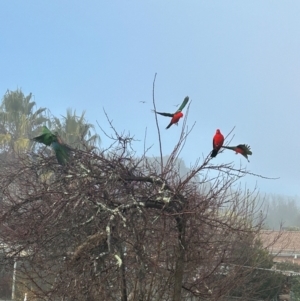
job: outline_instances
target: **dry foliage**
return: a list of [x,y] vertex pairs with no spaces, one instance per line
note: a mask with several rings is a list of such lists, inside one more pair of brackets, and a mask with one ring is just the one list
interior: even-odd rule
[[[215,165],[209,156],[197,162],[188,175],[181,177],[175,163],[189,133],[184,122],[183,129],[177,145],[165,165],[149,160],[145,153],[141,158],[137,158],[131,144],[132,138],[115,132],[111,147],[105,150],[84,151],[74,150],[72,160],[65,168],[57,164],[55,157],[46,155],[43,151],[29,155],[20,155],[17,159],[1,162],[0,177],[1,196],[0,211],[2,251],[7,264],[17,259],[17,281],[37,300],[150,300],[222,300],[237,288],[245,285],[252,270],[266,259],[257,260],[255,252],[249,252],[262,225],[262,218],[255,219],[255,196],[238,188],[238,180],[249,173],[243,168],[236,169],[232,163]],[[211,171],[218,171],[217,176],[211,176]],[[244,265],[253,267],[245,269]]]

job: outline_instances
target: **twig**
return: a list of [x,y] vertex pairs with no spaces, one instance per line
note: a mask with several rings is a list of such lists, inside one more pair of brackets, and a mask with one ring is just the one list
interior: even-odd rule
[[153,100],[153,104],[155,115],[156,125],[158,133],[159,143],[160,152],[161,166],[161,173],[163,173],[163,163],[162,146],[160,130],[158,123],[158,120],[156,112],[155,97],[155,82],[157,73],[156,72],[154,77],[153,84],[153,88],[152,92]]

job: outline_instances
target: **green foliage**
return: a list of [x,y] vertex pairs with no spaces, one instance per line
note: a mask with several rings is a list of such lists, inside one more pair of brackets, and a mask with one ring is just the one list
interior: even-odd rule
[[35,111],[34,110],[36,103],[30,100],[33,98],[31,93],[26,97],[21,90],[11,91],[8,90],[4,96],[0,108],[0,146],[2,151],[11,152],[11,151],[18,152],[29,149],[31,145],[30,137],[37,128],[47,120],[43,113],[45,112],[46,108],[40,108]]
[[[32,138],[42,131],[44,136],[39,136],[34,139],[38,142],[42,142],[47,135],[53,135],[48,129],[48,134],[44,132],[45,127],[45,123],[58,131],[63,141],[75,148],[81,149],[96,146],[100,141],[99,135],[93,133],[94,127],[92,124],[85,122],[85,111],[78,117],[75,110],[68,109],[66,116],[61,119],[54,117],[51,121],[45,114],[47,108],[39,108],[35,111],[36,104],[32,99],[32,94],[25,96],[21,90],[17,89],[16,91],[7,91],[2,100],[0,107],[0,151],[3,159],[8,154],[23,152],[32,148],[33,142]],[[60,164],[65,164],[69,155],[69,148],[60,148],[61,142],[54,145],[52,139],[46,141],[45,145],[51,145],[55,152],[57,158]]]
[[[291,285],[291,290],[293,294],[293,300],[296,301],[300,301],[300,276],[292,276],[288,278]],[[300,265],[296,264],[287,261],[285,262],[281,262],[276,264],[276,269],[284,271],[288,271],[299,272],[300,274]]]
[[96,146],[100,141],[100,136],[94,133],[94,125],[88,123],[85,119],[85,112],[82,112],[81,116],[76,116],[76,110],[72,111],[72,109],[67,109],[66,116],[62,116],[62,120],[55,117],[52,122],[52,126],[56,128],[60,135],[63,141],[74,148],[81,149],[85,146],[86,147],[91,147]]
[[297,277],[291,277],[290,281],[291,285],[291,289],[293,296],[293,300],[296,301],[300,301],[300,276],[295,276]]
[[250,236],[248,236],[237,245],[236,252],[242,254],[238,259],[237,263],[245,261],[242,268],[243,273],[248,273],[247,277],[248,279],[247,283],[234,290],[231,294],[231,296],[239,297],[243,297],[248,294],[253,298],[265,300],[270,300],[278,295],[285,280],[285,276],[279,273],[276,273],[270,270],[273,265],[273,259],[267,250],[263,249],[261,241]]
[[296,264],[295,264],[291,262],[285,261],[287,262],[281,262],[276,264],[276,269],[284,271],[287,271],[300,272],[300,265]]

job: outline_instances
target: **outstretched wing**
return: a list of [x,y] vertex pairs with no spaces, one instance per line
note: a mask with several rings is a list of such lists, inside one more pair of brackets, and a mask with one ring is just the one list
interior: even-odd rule
[[223,144],[222,148],[229,149],[235,151],[237,147],[235,145],[234,147],[230,146],[224,146]]
[[174,114],[166,113],[159,112],[153,111],[157,114],[159,114],[163,116],[169,117],[173,117]]
[[252,151],[249,149],[251,149],[249,145],[245,144],[241,144],[236,147],[237,148],[241,149],[244,153],[248,155],[252,155]]
[[51,131],[45,126],[43,126],[42,130],[42,134],[36,137],[35,137],[31,139],[37,142],[42,143],[48,146],[52,145],[51,144],[55,139],[55,135],[53,135]]
[[189,97],[187,96],[186,96],[183,101],[181,105],[177,111],[175,113],[182,111],[188,102],[189,101]]
[[252,155],[252,151],[249,149],[251,149],[249,145],[245,144],[240,144],[236,146],[222,146],[223,148],[232,150],[242,154]]
[[48,134],[52,135],[52,132],[44,125],[42,128],[42,134]]
[[235,152],[240,154],[245,157],[248,161],[249,163],[248,156],[248,155],[252,155],[252,151],[250,150],[250,146],[246,144],[240,144],[234,147],[228,146],[221,146],[224,148],[229,149],[235,151]]

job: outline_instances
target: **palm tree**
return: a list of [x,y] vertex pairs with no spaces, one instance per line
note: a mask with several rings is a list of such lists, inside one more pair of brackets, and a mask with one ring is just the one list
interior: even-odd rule
[[64,118],[61,120],[55,117],[53,121],[54,126],[64,142],[71,146],[71,147],[79,149],[83,149],[92,148],[96,146],[100,143],[100,136],[95,133],[95,129],[93,124],[88,123],[85,119],[85,111],[82,112],[81,116],[76,116],[76,110],[72,111],[69,107],[67,110],[66,116],[61,116]]
[[39,126],[48,120],[43,113],[45,112],[46,108],[40,108],[35,111],[34,108],[37,104],[32,100],[32,93],[26,96],[23,93],[19,88],[15,91],[7,91],[4,96],[0,108],[0,148],[2,152],[21,152],[30,148],[31,144],[30,138]]

